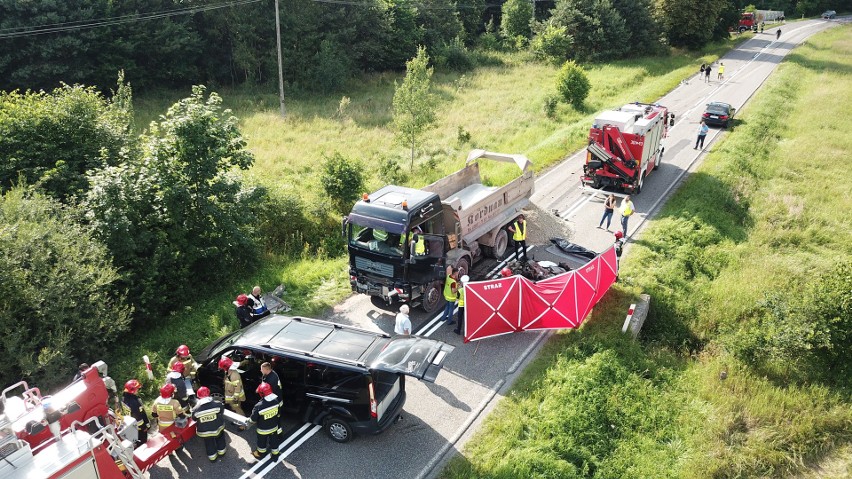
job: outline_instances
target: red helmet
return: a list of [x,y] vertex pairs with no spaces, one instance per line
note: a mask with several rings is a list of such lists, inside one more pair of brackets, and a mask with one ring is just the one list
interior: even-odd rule
[[185,370],[185,366],[182,362],[178,361],[172,365],[172,371],[174,371],[178,372],[182,374]]
[[622,231],[616,231],[614,234],[616,240],[622,239],[624,235],[623,235]]
[[197,392],[197,397],[199,398],[203,398],[210,397],[210,392],[209,388],[205,387],[200,387]]
[[176,354],[181,357],[185,357],[190,355],[190,349],[185,345],[180,345],[176,350]]
[[163,398],[171,398],[174,394],[176,390],[176,388],[173,384],[169,383],[164,385],[160,388],[160,396]]
[[233,360],[227,357],[224,357],[219,360],[218,364],[218,368],[225,371],[229,370],[233,364]]
[[141,389],[142,385],[138,380],[133,379],[126,382],[124,386],[124,391],[131,394],[135,394]]
[[267,383],[263,382],[265,383],[259,383],[261,384],[257,387],[256,392],[263,398],[264,398],[269,395],[272,394],[272,390],[271,386]]
[[513,273],[511,269],[507,267],[506,267],[501,270],[501,275],[504,277],[509,277],[513,275]]
[[241,294],[236,297],[236,302],[238,306],[243,306],[247,304],[248,299],[247,295],[243,294]]

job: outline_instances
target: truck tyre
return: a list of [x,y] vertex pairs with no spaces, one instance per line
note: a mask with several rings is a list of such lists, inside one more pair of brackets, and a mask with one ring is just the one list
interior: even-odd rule
[[663,158],[664,149],[661,149],[658,155],[657,159],[653,168],[653,170],[657,171]]
[[646,174],[647,173],[643,173],[638,184],[636,186],[634,190],[634,194],[636,195],[640,194],[644,181]]
[[738,30],[740,34],[741,34],[748,30],[748,28],[746,27],[740,26]]
[[443,297],[442,286],[442,282],[434,281],[427,285],[422,297],[421,306],[426,313],[433,313],[442,307],[445,301]]
[[470,260],[466,257],[462,257],[457,261],[455,266],[458,272],[458,278],[460,279],[462,276],[470,274]]
[[505,254],[508,247],[508,232],[504,229],[500,229],[496,235],[494,245],[493,247],[489,248],[485,251],[488,256],[495,259],[502,259]]

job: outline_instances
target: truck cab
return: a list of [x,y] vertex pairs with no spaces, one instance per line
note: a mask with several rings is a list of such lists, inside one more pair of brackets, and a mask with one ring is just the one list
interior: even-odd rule
[[397,298],[404,301],[420,298],[424,309],[433,311],[442,305],[440,287],[444,279],[449,246],[441,199],[437,194],[411,188],[389,185],[365,197],[355,204],[352,211],[344,221],[344,230],[350,262],[350,281],[353,291],[383,298],[387,301]]

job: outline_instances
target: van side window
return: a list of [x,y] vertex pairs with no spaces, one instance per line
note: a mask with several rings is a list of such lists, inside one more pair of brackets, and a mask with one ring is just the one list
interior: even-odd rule
[[307,368],[306,384],[326,388],[334,388],[344,386],[352,386],[357,385],[356,380],[362,378],[363,374],[356,371],[350,371],[320,364],[308,363]]
[[300,384],[303,382],[305,374],[305,365],[303,362],[284,357],[279,359],[277,366],[277,371],[282,384]]

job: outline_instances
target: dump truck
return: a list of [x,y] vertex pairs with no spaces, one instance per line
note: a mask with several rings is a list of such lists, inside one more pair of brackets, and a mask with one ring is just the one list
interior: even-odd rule
[[[379,298],[389,305],[395,301],[419,303],[426,312],[433,312],[444,305],[442,290],[448,265],[455,265],[462,275],[467,274],[472,264],[485,256],[502,259],[509,244],[508,228],[528,202],[534,190],[533,173],[530,169],[531,163],[524,155],[495,153],[479,149],[468,154],[464,168],[421,189],[388,185],[358,201],[343,222],[343,232],[349,254],[350,282],[353,291]],[[521,175],[501,187],[490,187],[482,184],[479,163],[483,159],[516,164]]]
[[660,167],[664,151],[663,140],[667,134],[668,127],[674,124],[674,114],[669,112],[667,108],[658,104],[648,104],[636,102],[625,105],[618,109],[599,113],[590,129],[586,159],[582,181],[583,186],[599,189],[609,187],[629,193],[639,195],[647,175]]

